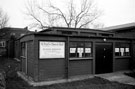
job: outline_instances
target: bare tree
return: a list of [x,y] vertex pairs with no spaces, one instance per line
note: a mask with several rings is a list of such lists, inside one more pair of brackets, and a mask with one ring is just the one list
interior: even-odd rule
[[8,24],[9,19],[7,14],[1,9],[0,10],[0,29],[5,27],[9,25]]
[[70,0],[68,4],[66,3],[67,5],[65,7],[67,6],[68,7],[63,10],[62,9],[64,8],[60,8],[55,6],[51,4],[51,1],[49,4],[49,8],[47,8],[44,6],[45,4],[44,5],[40,5],[40,4],[34,1],[32,2],[28,2],[28,5],[26,7],[28,12],[27,15],[28,15],[33,19],[35,20],[36,24],[37,25],[41,27],[41,28],[51,26],[61,26],[77,28],[89,27],[91,23],[92,26],[101,14],[102,12],[99,10],[97,8],[92,1],[88,0],[81,0],[83,1],[79,4],[81,5],[76,6],[75,2],[72,0]]

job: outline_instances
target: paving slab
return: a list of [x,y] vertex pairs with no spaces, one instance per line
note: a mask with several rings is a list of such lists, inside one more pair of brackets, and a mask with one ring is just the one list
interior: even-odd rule
[[131,71],[122,71],[118,72],[115,72],[111,73],[101,74],[96,75],[96,76],[106,79],[110,81],[114,81],[125,84],[134,85],[135,85],[135,78],[133,78],[124,74],[124,73],[128,73]]

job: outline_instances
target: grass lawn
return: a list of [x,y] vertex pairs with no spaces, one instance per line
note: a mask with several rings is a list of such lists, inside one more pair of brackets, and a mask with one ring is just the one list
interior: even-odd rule
[[97,77],[92,78],[90,79],[86,79],[82,81],[71,82],[69,83],[57,84],[48,86],[36,87],[29,86],[26,82],[21,79],[22,78],[17,77],[16,71],[19,70],[20,64],[20,63],[12,59],[2,58],[0,58],[0,68],[4,70],[5,72],[6,70],[6,84],[7,88],[5,89],[135,89],[135,86],[128,85],[122,84],[115,82],[111,82],[107,80]]

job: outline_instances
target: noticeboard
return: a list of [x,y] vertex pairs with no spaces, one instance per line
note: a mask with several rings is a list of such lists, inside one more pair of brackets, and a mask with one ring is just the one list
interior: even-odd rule
[[65,42],[58,42],[44,41],[40,41],[39,44],[39,57],[40,59],[49,58],[65,58]]

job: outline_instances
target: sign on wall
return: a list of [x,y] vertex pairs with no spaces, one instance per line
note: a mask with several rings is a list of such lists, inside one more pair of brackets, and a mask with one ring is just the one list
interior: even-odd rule
[[91,48],[85,48],[85,53],[91,53]]
[[129,52],[129,48],[125,48],[125,52]]
[[70,48],[70,53],[75,53],[76,52],[76,48]]
[[82,48],[77,48],[78,54],[79,52],[79,57],[82,57],[82,55],[84,51],[84,49]]
[[119,48],[115,48],[115,52],[119,52]]
[[124,48],[120,48],[121,56],[124,56]]
[[45,58],[65,58],[65,42],[56,42],[44,41],[40,41],[39,46],[39,58],[42,58],[40,59]]

